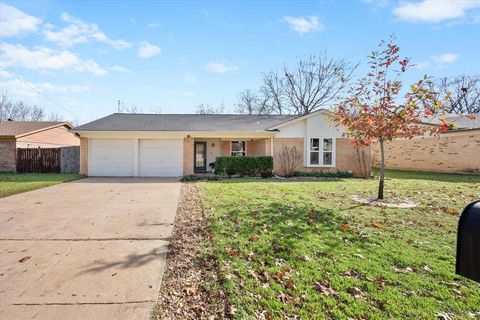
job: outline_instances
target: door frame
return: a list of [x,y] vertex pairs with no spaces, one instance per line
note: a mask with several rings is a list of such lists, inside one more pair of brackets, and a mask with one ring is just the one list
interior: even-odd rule
[[[207,142],[205,141],[194,141],[194,150],[193,157],[194,173],[203,173],[207,172]],[[196,165],[197,145],[203,145],[203,149],[204,165],[203,167],[197,167]]]

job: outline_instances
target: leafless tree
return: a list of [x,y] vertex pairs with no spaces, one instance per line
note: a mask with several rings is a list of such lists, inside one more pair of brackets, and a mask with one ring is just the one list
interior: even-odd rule
[[208,104],[200,104],[196,107],[195,112],[197,114],[221,114],[225,112],[225,109],[223,101],[219,106],[215,107]]
[[290,148],[284,145],[281,149],[277,158],[278,162],[279,174],[285,177],[292,177],[301,164],[302,160],[302,156],[300,152],[294,147]]
[[14,102],[9,99],[7,93],[3,92],[0,96],[0,121],[4,121],[10,119],[18,121],[36,121],[43,120],[46,116],[45,110],[37,106],[30,106],[26,104],[22,101]]
[[299,60],[295,68],[291,69],[287,66],[284,67],[284,77],[282,81],[283,93],[293,113],[302,115],[311,113],[322,108],[327,108],[339,99],[351,78],[354,71],[358,65],[351,65],[346,59],[337,59],[329,58],[325,52],[317,56],[313,56]]
[[153,107],[149,109],[146,109],[135,104],[127,105],[123,102],[119,100],[117,106],[117,112],[124,113],[128,113],[137,114],[142,113],[157,114],[161,114],[162,110],[160,106]]
[[235,112],[242,114],[248,114],[250,115],[259,113],[260,109],[260,100],[258,96],[252,90],[248,89],[246,89],[238,94],[238,101],[235,107]]
[[263,98],[263,113],[270,114],[276,114],[280,115],[285,113],[289,113],[287,105],[284,84],[284,80],[276,71],[272,71],[263,75],[263,85],[260,90]]
[[436,89],[441,96],[448,96],[448,101],[446,105],[446,110],[448,113],[461,114],[469,114],[480,113],[480,75],[471,75],[471,76],[463,74],[455,77],[445,77],[438,79],[435,83]]
[[329,58],[325,52],[306,58],[301,58],[293,68],[285,65],[281,72],[275,71],[268,72],[263,75],[263,84],[260,90],[260,101],[259,113],[274,114],[283,114],[292,113],[301,115],[308,114],[323,108],[327,108],[336,102],[341,96],[358,65],[353,65],[345,59],[339,59]]

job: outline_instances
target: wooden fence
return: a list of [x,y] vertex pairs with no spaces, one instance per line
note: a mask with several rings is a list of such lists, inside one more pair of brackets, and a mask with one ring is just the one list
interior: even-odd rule
[[38,173],[61,173],[61,148],[17,148],[17,172]]

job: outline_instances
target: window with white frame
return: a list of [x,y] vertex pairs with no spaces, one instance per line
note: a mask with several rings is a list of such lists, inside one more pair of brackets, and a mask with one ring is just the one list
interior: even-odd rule
[[333,151],[334,153],[333,138],[310,138],[309,145],[309,165],[314,166],[333,166]]
[[246,146],[245,141],[231,141],[231,156],[245,156],[246,154]]

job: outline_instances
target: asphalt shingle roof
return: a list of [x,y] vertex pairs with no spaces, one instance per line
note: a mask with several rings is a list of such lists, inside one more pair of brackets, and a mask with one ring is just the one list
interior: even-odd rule
[[[480,114],[464,115],[460,115],[451,114],[443,116],[446,121],[453,123],[457,126],[454,130],[459,130],[480,129]],[[440,124],[440,116],[436,116],[427,118],[423,122],[430,124]]]
[[296,117],[293,115],[236,115],[214,114],[135,114],[115,113],[110,115],[74,128],[73,131],[254,131],[263,130]]
[[0,121],[0,136],[16,136],[25,134],[43,129],[54,126],[62,124],[66,124],[65,122],[49,121]]

